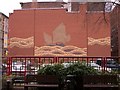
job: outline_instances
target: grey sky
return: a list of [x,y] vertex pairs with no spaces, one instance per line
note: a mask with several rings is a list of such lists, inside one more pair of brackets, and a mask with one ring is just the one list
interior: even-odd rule
[[[10,15],[8,14],[13,12],[13,10],[18,9],[20,9],[21,8],[20,3],[21,2],[31,2],[33,0],[0,0],[0,12],[4,13],[4,14],[8,16]],[[56,1],[54,0],[49,0],[50,1]],[[43,1],[43,0],[38,0],[39,1]],[[45,1],[49,1],[48,0],[44,0]]]
[[[0,0],[0,12],[4,13],[5,15],[9,16],[9,13],[12,13],[14,9],[15,10],[15,9],[20,9],[22,7],[20,6],[20,2],[31,2],[32,0]],[[104,0],[69,0],[69,1],[79,1],[80,3],[81,1],[86,1],[87,2],[87,1],[99,1],[100,2],[100,1],[104,1]],[[37,1],[56,1],[56,0],[37,0]],[[64,1],[68,1],[68,0],[64,0]],[[109,1],[109,0],[106,1]],[[57,1],[58,1],[58,0]]]

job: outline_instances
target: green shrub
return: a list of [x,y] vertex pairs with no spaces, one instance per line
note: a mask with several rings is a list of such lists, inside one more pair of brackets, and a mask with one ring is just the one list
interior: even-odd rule
[[65,74],[65,69],[63,65],[61,64],[55,64],[53,65],[45,65],[45,66],[40,68],[38,72],[38,74],[45,75],[56,75],[61,76],[65,75],[64,72]]
[[66,68],[66,74],[69,75],[91,75],[98,74],[101,73],[97,70],[96,70],[92,67],[86,65],[86,64],[78,62],[79,63],[75,63]]
[[89,66],[88,66],[84,63],[76,62],[78,63],[72,63],[74,64],[69,63],[71,64],[67,66],[69,67],[64,67],[64,65],[63,64],[59,64],[47,65],[43,67],[40,68],[38,72],[38,74],[47,75],[57,75],[63,77],[65,77],[67,75],[90,75],[99,74],[101,73],[97,70],[96,70],[93,68]]

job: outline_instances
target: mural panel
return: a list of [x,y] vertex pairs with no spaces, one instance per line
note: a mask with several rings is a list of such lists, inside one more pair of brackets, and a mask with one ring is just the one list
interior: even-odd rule
[[[80,21],[85,21],[85,17],[81,15],[76,13],[72,14],[66,14],[65,10],[45,10],[47,11],[42,10],[38,10],[37,9],[36,14],[35,35],[35,56],[87,56],[87,44],[86,39],[87,41],[86,33],[85,24]],[[81,18],[77,18],[77,14],[79,17]],[[46,15],[48,14],[49,16]],[[40,23],[42,22],[43,24]]]
[[13,14],[10,14],[9,21],[9,49],[8,47],[9,53],[8,52],[9,56],[33,56],[34,52],[34,12],[31,10],[24,10],[26,11],[20,10],[15,10]]
[[22,38],[18,38],[16,37],[10,38],[10,42],[9,47],[11,48],[15,47],[22,48],[29,48],[34,47],[34,40],[33,35],[32,37],[24,38],[26,39]]
[[74,13],[66,13],[65,9],[45,9],[20,10],[16,11],[11,15],[10,16],[10,25],[9,23],[10,29],[10,38],[9,36],[10,44],[9,43],[10,50],[10,54],[16,56],[14,55],[19,55],[26,56],[24,55],[35,56],[85,56],[109,56],[110,54],[110,33],[109,18],[107,13],[106,17],[106,21],[104,20],[103,13],[87,13],[86,15],[86,9],[85,5],[81,5],[80,12]]
[[95,13],[91,13],[89,14],[88,15],[88,22],[87,20],[88,24],[88,56],[110,56],[111,54],[111,45],[110,30],[110,24],[109,15],[107,12],[104,17],[103,13],[97,13],[93,14]]

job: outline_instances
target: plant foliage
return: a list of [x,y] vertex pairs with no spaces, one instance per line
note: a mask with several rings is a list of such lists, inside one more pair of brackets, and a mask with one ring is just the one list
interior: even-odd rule
[[38,72],[38,74],[47,75],[56,75],[60,76],[73,75],[89,75],[100,74],[100,72],[99,71],[94,69],[94,68],[91,67],[86,65],[86,64],[78,62],[76,63],[71,64],[67,67],[63,67],[65,66],[62,64],[47,65],[43,67],[40,68]]

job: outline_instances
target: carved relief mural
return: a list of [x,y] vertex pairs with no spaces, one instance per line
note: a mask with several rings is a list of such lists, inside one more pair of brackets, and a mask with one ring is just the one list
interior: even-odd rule
[[35,50],[35,56],[87,56],[87,48],[80,48],[75,46],[69,45],[67,45],[65,44],[71,40],[71,36],[68,34],[67,34],[65,25],[63,24],[65,23],[61,23],[53,30],[52,35],[50,35],[45,32],[43,34],[44,40],[46,45],[45,46],[37,47],[36,45]]
[[[44,40],[46,45],[44,46],[36,46],[35,44],[35,51],[34,49],[35,56],[87,56],[87,48],[82,48],[70,45],[65,44],[71,40],[71,36],[68,34],[67,34],[65,26],[62,22],[61,24],[58,25],[53,31],[51,36],[45,32],[43,32],[43,34]],[[16,37],[10,38],[10,42],[9,47],[11,48],[15,47],[22,48],[29,48],[34,47],[34,37],[32,36],[33,37],[24,38],[20,38]]]
[[53,36],[51,36],[45,32],[43,34],[46,45],[54,45],[59,44],[64,45],[68,42],[69,42],[71,38],[69,34],[66,33],[65,25],[62,23],[58,25],[55,29],[54,31],[53,29],[52,35]]
[[[42,46],[38,46],[34,44],[34,38],[33,36],[26,38],[20,38],[16,37],[10,38],[10,42],[9,47],[11,48],[15,47],[22,48],[28,48],[35,47],[34,54],[36,56],[87,56],[87,48],[85,47],[79,47],[67,44],[72,39],[70,35],[70,34],[67,33],[66,28],[64,24],[65,23],[62,23],[58,25],[53,31],[51,35],[49,33],[43,32],[43,38],[45,43],[46,44]],[[106,37],[97,39],[96,38],[88,37],[88,45],[110,45],[110,37]]]
[[87,5],[85,4],[79,4],[78,6],[81,12],[77,13],[66,13],[66,9],[65,8],[59,9],[61,8],[55,9],[48,9],[42,10],[44,9],[39,9],[33,10],[35,9],[25,10],[15,10],[11,15],[10,13],[9,22],[9,56],[60,56],[110,56],[111,51],[110,38],[110,17],[109,13],[106,13],[104,21],[103,13],[88,13],[86,14]]
[[111,41],[110,43],[110,37],[101,38],[97,39],[90,37],[88,37],[88,45],[97,45],[95,44],[100,45],[110,45]]
[[34,37],[32,36],[33,37],[24,38],[26,39],[16,37],[10,38],[10,42],[9,46],[10,48],[14,47],[23,48],[30,48],[34,46]]
[[49,46],[35,47],[35,56],[87,56],[87,48],[77,48],[79,47],[68,45],[70,46]]

